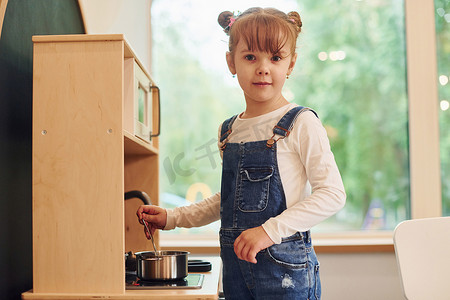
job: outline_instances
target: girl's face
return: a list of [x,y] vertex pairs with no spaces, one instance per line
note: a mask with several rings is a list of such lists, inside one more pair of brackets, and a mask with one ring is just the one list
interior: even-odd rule
[[241,39],[237,45],[233,54],[229,52],[227,54],[227,61],[229,69],[232,74],[236,74],[240,85],[244,92],[245,98],[248,105],[264,102],[277,101],[282,98],[281,91],[287,76],[291,73],[295,64],[297,55],[295,52],[292,56],[288,43],[285,44],[278,53],[273,54],[256,50],[250,50],[246,43]]

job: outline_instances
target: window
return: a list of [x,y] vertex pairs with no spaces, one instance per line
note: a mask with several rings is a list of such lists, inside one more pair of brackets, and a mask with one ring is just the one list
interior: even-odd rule
[[[283,92],[290,101],[311,107],[317,111],[328,133],[333,152],[341,172],[348,196],[346,207],[335,216],[313,229],[317,232],[375,230],[392,230],[401,221],[411,217],[408,118],[408,103],[406,71],[405,12],[402,0],[344,0],[337,5],[332,1],[309,1],[279,0],[274,6],[273,1],[235,1],[219,2],[200,0],[193,1],[175,0],[168,5],[165,0],[153,0],[152,9],[153,53],[153,74],[162,91],[163,134],[160,139],[161,205],[169,208],[189,204],[220,190],[220,158],[217,148],[217,130],[222,121],[244,109],[244,100],[236,79],[233,79],[226,66],[227,37],[216,22],[219,12],[226,10],[242,11],[251,6],[275,7],[286,12],[295,10],[300,12],[304,26],[298,42],[298,58],[296,67]],[[163,236],[187,232],[193,235],[211,233],[217,235],[218,222],[202,228],[177,230],[163,233]]]
[[328,133],[329,139],[347,191],[347,203],[345,208],[335,216],[316,227],[316,231],[382,230],[394,228],[398,222],[409,217],[409,188],[407,106],[405,64],[404,10],[401,1],[361,1],[347,0],[335,5],[331,2],[298,1],[304,5],[300,9],[304,16],[305,31],[299,42],[300,63],[287,88],[288,92],[292,92],[293,100],[300,104],[305,104],[317,110]]

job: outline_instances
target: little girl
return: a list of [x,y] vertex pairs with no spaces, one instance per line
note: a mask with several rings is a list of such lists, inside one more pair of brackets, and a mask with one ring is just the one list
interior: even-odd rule
[[293,11],[287,14],[275,9],[250,8],[236,17],[230,12],[222,12],[217,20],[229,37],[229,51],[225,55],[230,72],[237,77],[244,94],[246,105],[245,111],[224,121],[219,128],[219,145],[223,162],[221,192],[193,205],[168,210],[155,206],[141,206],[137,212],[140,222],[146,221],[154,228],[169,230],[178,227],[198,227],[221,219],[220,240],[223,269],[223,286],[226,299],[320,299],[321,293],[318,261],[311,243],[310,228],[336,213],[344,206],[346,196],[341,178],[333,156],[325,130],[314,111],[288,102],[281,93],[282,87],[294,68],[297,56],[295,52],[297,38],[302,26],[299,14]]

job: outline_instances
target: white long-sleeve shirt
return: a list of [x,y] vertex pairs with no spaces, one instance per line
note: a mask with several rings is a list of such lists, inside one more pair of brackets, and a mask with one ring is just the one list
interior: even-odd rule
[[[302,232],[308,230],[339,211],[345,204],[346,195],[340,174],[330,147],[326,132],[320,120],[310,111],[305,111],[298,116],[288,137],[277,141],[277,154],[278,166],[282,183],[286,198],[287,209],[281,214],[266,221],[262,226],[274,243],[281,243],[281,238],[290,236],[298,231]],[[164,229],[168,230],[177,227],[199,227],[220,219],[220,193],[217,193],[208,198],[188,206],[167,210],[167,223]],[[265,140],[271,138],[273,134],[272,129],[286,112],[298,105],[291,103],[276,110],[263,115],[247,119],[237,118],[233,124],[228,143],[235,143]]]

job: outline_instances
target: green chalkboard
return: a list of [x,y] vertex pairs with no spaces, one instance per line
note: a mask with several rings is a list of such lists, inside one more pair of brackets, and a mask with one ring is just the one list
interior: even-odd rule
[[21,293],[32,288],[32,174],[31,164],[32,160],[32,142],[31,138],[32,118],[32,62],[33,46],[31,38],[34,35],[61,34],[74,34],[85,33],[79,6],[77,0],[9,0],[6,9],[0,40],[0,194],[0,279],[0,299],[20,299]]

